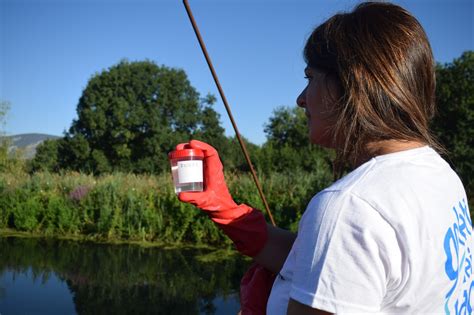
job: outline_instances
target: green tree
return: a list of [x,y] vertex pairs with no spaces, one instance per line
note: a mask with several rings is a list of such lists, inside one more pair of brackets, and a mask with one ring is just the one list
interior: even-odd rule
[[54,172],[58,171],[58,147],[62,139],[51,139],[43,141],[36,149],[36,152],[34,157],[30,162],[28,167],[30,172],[43,171],[47,171]]
[[58,159],[59,167],[63,169],[81,170],[85,172],[90,173],[94,172],[94,160],[92,156],[89,143],[83,134],[78,133],[73,135],[66,133],[65,137],[61,141],[58,145]]
[[439,139],[448,151],[448,160],[460,176],[467,190],[468,196],[472,196],[474,192],[474,51],[466,51],[458,58],[451,63],[437,65],[437,85],[436,94],[438,110],[438,114],[433,121],[432,126]]
[[10,109],[10,102],[3,100],[1,101],[0,102],[0,134],[1,136],[4,132],[4,128],[6,123],[6,117]]
[[77,108],[78,119],[74,120],[62,143],[58,149],[60,167],[99,173],[114,171],[158,173],[169,168],[167,154],[178,142],[185,142],[194,137],[199,137],[211,142],[224,142],[224,130],[219,124],[219,116],[212,108],[215,98],[209,95],[201,100],[199,94],[191,85],[184,71],[157,65],[150,61],[131,62],[123,61],[91,77],[81,96]]
[[[249,172],[250,170],[249,166],[242,151],[240,144],[236,136],[225,139],[224,145],[220,147],[216,146],[224,166],[226,170],[229,170],[237,172]],[[245,144],[248,153],[254,167],[258,169],[258,160],[260,153],[260,147],[246,139],[245,137],[241,136],[242,139]]]
[[264,173],[268,174],[272,172],[291,172],[298,170],[311,172],[316,171],[320,172],[331,173],[330,159],[331,155],[330,151],[311,145],[309,140],[308,133],[307,118],[301,108],[297,107],[278,107],[270,118],[264,129],[267,136],[267,141],[262,147],[258,157],[258,166]]
[[[221,158],[228,157],[229,146],[231,146],[230,141],[224,134],[224,128],[220,124],[220,116],[213,108],[209,106],[205,106],[202,110],[202,119],[200,125],[198,129],[195,133],[193,137],[200,140],[208,143],[215,147],[220,154]],[[201,102],[205,104],[213,104],[217,101],[214,95],[208,94]]]
[[267,136],[267,140],[277,146],[285,146],[285,145],[296,148],[306,147],[309,143],[308,132],[307,118],[305,115],[304,110],[298,107],[288,107],[280,106],[274,110],[273,114],[270,118],[268,124],[266,124],[264,130]]
[[10,102],[3,100],[0,103],[0,171],[5,171],[9,163],[9,150],[10,141],[5,135],[4,127],[5,127],[7,115],[10,109]]
[[10,150],[11,140],[10,138],[6,136],[6,133],[4,129],[7,121],[7,116],[11,106],[9,101],[2,100],[0,103],[0,172],[18,174],[24,172],[25,168],[25,161],[23,157],[24,151],[20,149]]

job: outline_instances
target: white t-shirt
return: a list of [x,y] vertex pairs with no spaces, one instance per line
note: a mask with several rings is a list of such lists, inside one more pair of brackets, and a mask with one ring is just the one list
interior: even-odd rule
[[470,314],[474,305],[474,281],[472,265],[473,244],[472,227],[465,190],[459,178],[446,162],[432,149],[427,146],[420,148],[384,155],[373,158],[313,197],[300,221],[298,235],[281,271],[275,280],[267,306],[267,314],[272,315],[286,314],[289,298],[314,308],[335,313],[368,313],[431,314],[435,313]]

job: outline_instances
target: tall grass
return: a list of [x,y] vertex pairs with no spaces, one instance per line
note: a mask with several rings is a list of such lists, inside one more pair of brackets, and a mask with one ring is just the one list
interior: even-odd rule
[[[64,174],[38,173],[31,175],[24,173],[0,173],[0,229],[9,229],[53,236],[58,235],[84,237],[106,241],[125,240],[167,243],[184,243],[229,246],[230,242],[201,211],[193,206],[179,202],[174,192],[170,175],[164,174],[155,176],[124,174],[119,173],[97,177],[73,172]],[[299,173],[288,175],[275,173],[261,179],[268,202],[278,225],[292,230],[296,230],[299,219],[311,197],[329,183],[330,175],[325,173]],[[228,173],[226,177],[231,193],[237,202],[245,203],[260,209],[264,209],[252,180],[249,176]]]

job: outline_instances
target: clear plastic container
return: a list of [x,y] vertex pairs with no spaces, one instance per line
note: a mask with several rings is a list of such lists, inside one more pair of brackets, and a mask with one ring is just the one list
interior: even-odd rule
[[171,168],[174,186],[176,195],[181,192],[198,192],[203,191],[204,187],[203,172],[203,165],[204,153],[198,149],[192,149],[186,144],[183,149],[170,152],[168,156],[171,164]]

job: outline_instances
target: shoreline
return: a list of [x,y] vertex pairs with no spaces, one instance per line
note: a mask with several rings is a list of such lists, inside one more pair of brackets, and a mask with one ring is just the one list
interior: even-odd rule
[[217,262],[232,259],[243,259],[249,262],[253,260],[249,257],[241,255],[237,250],[227,248],[219,248],[208,245],[182,244],[171,244],[145,241],[121,240],[110,240],[98,239],[93,237],[68,235],[44,235],[46,234],[19,231],[11,229],[0,229],[0,238],[17,238],[32,239],[61,240],[80,243],[87,243],[95,245],[123,246],[126,245],[149,249],[172,250],[179,250],[196,251],[195,259],[199,260],[201,262]]
[[34,238],[39,239],[44,239],[63,240],[79,242],[86,242],[104,245],[132,245],[147,248],[158,248],[166,250],[181,249],[194,249],[198,250],[221,251],[238,252],[232,249],[225,249],[203,244],[174,243],[156,242],[133,240],[113,240],[101,238],[93,235],[58,235],[38,233],[14,230],[15,229],[0,229],[0,237]]

